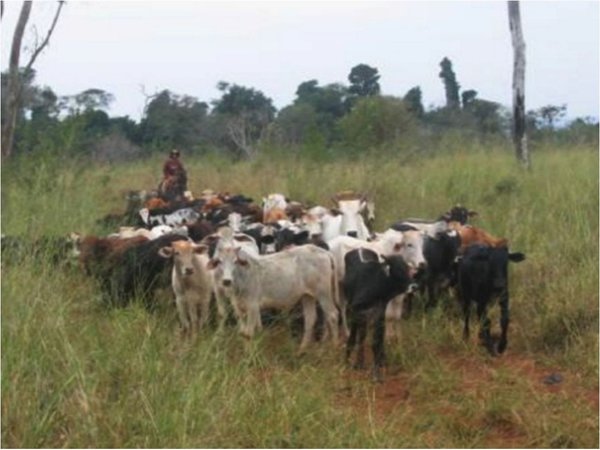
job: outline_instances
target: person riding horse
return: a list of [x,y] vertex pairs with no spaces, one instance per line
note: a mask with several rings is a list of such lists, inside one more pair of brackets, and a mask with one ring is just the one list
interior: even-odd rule
[[165,162],[163,166],[163,179],[158,187],[160,197],[167,201],[178,201],[183,199],[184,193],[187,189],[187,174],[185,169],[179,158],[180,154],[179,150],[175,149],[170,152],[170,156]]

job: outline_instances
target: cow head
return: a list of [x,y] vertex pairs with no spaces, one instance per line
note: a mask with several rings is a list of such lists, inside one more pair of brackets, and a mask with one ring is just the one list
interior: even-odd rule
[[479,214],[476,211],[470,210],[460,205],[456,205],[448,211],[442,215],[441,220],[448,222],[452,221],[456,221],[463,225],[466,224],[469,219]]
[[276,252],[276,231],[274,225],[266,225],[261,229],[260,240],[260,254],[272,254]]
[[407,231],[403,233],[403,239],[398,252],[404,259],[408,265],[410,267],[414,270],[423,270],[426,266],[426,262],[423,251],[424,249],[424,234],[418,231]]
[[288,202],[284,194],[274,193],[267,196],[267,197],[262,199],[263,210],[265,213],[275,208],[281,209],[285,211]]
[[338,208],[342,216],[341,225],[341,233],[349,236],[358,237],[360,227],[361,213],[366,208],[366,201],[361,198],[360,199],[342,200],[338,200]]
[[175,268],[178,274],[183,277],[193,275],[197,269],[194,263],[194,256],[198,254],[204,254],[208,252],[208,246],[197,244],[187,241],[174,241],[170,246],[166,246],[159,249],[158,254],[165,259],[173,258]]

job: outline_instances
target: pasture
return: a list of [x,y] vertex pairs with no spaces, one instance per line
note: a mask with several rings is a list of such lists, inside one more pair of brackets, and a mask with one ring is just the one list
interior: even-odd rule
[[[149,313],[138,302],[126,308],[109,309],[101,304],[98,287],[77,268],[54,268],[40,257],[26,258],[18,265],[2,264],[2,447],[15,447],[598,447],[598,153],[596,148],[540,149],[533,154],[533,173],[520,173],[512,153],[504,147],[449,152],[434,157],[405,160],[381,155],[334,161],[271,155],[237,163],[215,157],[193,158],[182,156],[194,194],[205,188],[244,194],[258,201],[269,192],[284,192],[292,199],[328,205],[332,193],[349,188],[368,192],[375,202],[377,232],[401,217],[434,218],[458,202],[480,212],[474,224],[509,240],[511,250],[525,252],[528,260],[510,269],[511,315],[508,349],[504,355],[492,359],[478,343],[474,331],[470,342],[463,342],[460,310],[453,298],[442,298],[436,310],[426,312],[416,304],[410,317],[402,322],[402,341],[387,347],[389,362],[384,383],[372,384],[367,372],[354,371],[343,364],[343,349],[316,342],[303,357],[296,356],[297,344],[284,319],[248,343],[232,326],[221,334],[205,329],[194,343],[181,341],[171,291],[161,295],[157,310]],[[72,231],[107,234],[94,223],[108,212],[123,212],[125,190],[156,187],[163,156],[125,165],[88,167],[44,158],[10,161],[2,166],[2,233],[21,236],[64,235]],[[551,374],[561,374],[561,383],[545,384]],[[498,332],[498,310],[492,310],[493,331]]]

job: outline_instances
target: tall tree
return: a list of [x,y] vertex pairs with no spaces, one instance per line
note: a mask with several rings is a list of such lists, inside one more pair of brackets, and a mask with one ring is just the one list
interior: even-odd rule
[[[22,42],[26,26],[28,22],[32,6],[32,1],[24,1],[21,10],[13,36],[9,64],[7,89],[5,94],[7,98],[6,107],[6,117],[2,124],[1,149],[2,158],[8,157],[13,153],[14,139],[14,134],[17,122],[22,90],[22,86],[20,76],[20,61]],[[35,46],[28,62],[25,66],[23,72],[28,73],[32,68],[34,63],[39,55],[48,44],[55,27],[63,5],[64,1],[59,1],[55,15],[50,27],[45,37],[40,44]]]
[[408,110],[412,113],[418,118],[422,118],[424,114],[424,108],[422,102],[422,93],[420,88],[421,87],[417,86],[412,88],[405,94],[403,99],[407,106]]
[[509,23],[511,34],[514,57],[512,89],[513,87],[513,137],[515,148],[517,158],[524,168],[531,169],[531,162],[527,144],[526,126],[525,93],[525,44],[521,24],[519,1],[508,1],[508,7]]
[[446,98],[446,107],[452,109],[459,109],[460,105],[459,92],[460,86],[456,80],[456,76],[452,68],[452,63],[446,56],[440,63],[442,71],[438,74],[444,83]]
[[350,82],[350,85],[348,89],[349,94],[362,97],[377,95],[380,93],[380,86],[378,81],[380,77],[377,69],[365,64],[359,64],[352,68],[348,78]]

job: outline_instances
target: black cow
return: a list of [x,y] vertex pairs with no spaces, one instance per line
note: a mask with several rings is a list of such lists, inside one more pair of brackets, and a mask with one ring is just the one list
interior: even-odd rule
[[461,243],[460,235],[453,230],[438,233],[433,237],[425,236],[423,251],[427,264],[423,277],[423,285],[427,291],[427,307],[434,307],[437,302],[437,296],[440,289],[452,286],[456,284],[456,260]]
[[373,376],[375,380],[380,381],[381,377],[380,369],[385,360],[384,340],[385,330],[385,312],[388,302],[395,297],[408,291],[411,286],[411,279],[408,266],[402,257],[398,255],[383,258],[385,262],[380,262],[380,255],[368,249],[354,249],[347,253],[344,258],[346,270],[342,285],[346,297],[348,301],[348,310],[350,318],[350,335],[347,342],[346,357],[348,361],[358,338],[359,345],[356,363],[356,367],[360,368],[364,367],[364,342],[366,337],[369,319],[374,319],[374,329],[372,341],[372,347],[374,360],[373,367]]
[[[459,294],[463,305],[464,321],[464,338],[469,339],[469,321],[471,302],[475,302],[477,306],[477,312],[480,323],[480,335],[488,351],[493,355],[504,352],[507,346],[507,334],[509,322],[508,262],[513,262],[517,263],[523,261],[526,256],[522,253],[509,253],[507,248],[494,248],[478,244],[467,247],[459,263],[458,270],[458,280]],[[498,297],[501,314],[500,322],[501,328],[501,336],[496,350],[492,341],[490,330],[490,321],[486,314],[488,306],[494,297]]]
[[158,254],[159,249],[179,240],[187,240],[187,238],[180,235],[165,235],[158,238],[127,249],[115,263],[110,274],[110,291],[105,293],[110,294],[110,302],[115,305],[123,306],[129,303],[132,298],[137,297],[142,298],[147,308],[152,306],[153,294],[155,287],[165,287],[170,285],[170,272],[171,262]]

